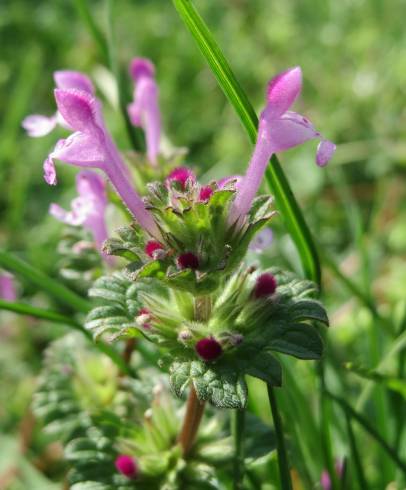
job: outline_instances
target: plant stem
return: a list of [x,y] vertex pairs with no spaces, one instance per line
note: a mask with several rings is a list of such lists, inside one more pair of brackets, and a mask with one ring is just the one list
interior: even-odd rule
[[183,454],[186,457],[189,453],[193,445],[204,411],[205,403],[200,401],[197,396],[194,386],[192,384],[191,386],[187,403],[186,411],[182,428],[178,438],[178,441],[182,448]]
[[275,428],[276,441],[278,457],[278,463],[280,475],[281,490],[291,490],[293,489],[289,467],[288,459],[284,439],[282,421],[279,412],[276,398],[273,387],[269,384],[267,384],[268,396]]
[[320,397],[319,399],[320,415],[321,444],[323,449],[323,454],[326,467],[330,476],[332,490],[339,490],[339,481],[336,472],[331,440],[331,434],[329,422],[331,418],[330,411],[330,401],[327,399],[325,389],[326,389],[325,378],[325,362],[323,358],[317,365],[317,371],[320,383]]
[[[193,384],[191,384],[187,405],[182,428],[178,438],[178,441],[182,448],[183,454],[186,458],[192,447],[197,434],[204,411],[205,403],[199,400]],[[211,300],[210,296],[201,296],[195,298],[194,309],[194,316],[197,321],[205,321],[209,319],[211,311]]]
[[232,432],[234,439],[234,463],[233,486],[233,490],[243,490],[243,482],[245,470],[244,467],[244,444],[245,422],[245,418],[246,414],[245,410],[234,410],[232,414],[231,422],[232,428]]

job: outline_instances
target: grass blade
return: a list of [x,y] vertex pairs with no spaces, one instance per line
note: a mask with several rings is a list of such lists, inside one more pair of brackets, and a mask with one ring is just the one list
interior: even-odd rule
[[5,310],[13,312],[18,314],[30,316],[37,318],[46,320],[67,325],[79,330],[83,330],[83,327],[71,317],[68,317],[57,312],[36,307],[27,304],[16,302],[6,301],[0,298],[0,310]]
[[325,390],[326,394],[339,405],[350,418],[356,420],[363,428],[380,446],[398,467],[402,471],[405,476],[406,474],[406,462],[402,461],[395,450],[388,444],[365,417],[351,407],[346,400],[338,396],[333,394],[327,390]]
[[351,452],[351,460],[354,464],[357,476],[359,488],[360,490],[367,489],[368,485],[366,479],[362,464],[362,461],[357,447],[356,442],[355,436],[353,431],[350,417],[346,412],[346,421],[348,436],[350,442]]
[[87,0],[74,0],[75,7],[83,23],[87,28],[90,34],[98,48],[101,57],[104,63],[108,64],[109,55],[108,52],[108,46],[105,38],[102,32],[97,25],[88,4]]
[[[5,310],[13,312],[17,314],[30,316],[49,321],[63,324],[83,333],[88,340],[93,343],[93,337],[82,325],[74,320],[74,319],[53,311],[31,306],[23,303],[11,302],[0,299],[0,310]],[[135,377],[135,375],[118,352],[111,346],[102,342],[97,342],[93,344],[102,352],[109,357],[116,366],[125,374],[130,374]]]
[[[237,113],[252,143],[256,142],[258,118],[253,108],[231,69],[229,64],[222,53],[210,31],[190,0],[173,0],[174,5],[185,24],[192,34],[224,93]],[[275,198],[277,206],[285,223],[287,229],[297,248],[306,277],[315,281],[320,285],[321,272],[318,254],[309,229],[292,192],[277,158],[274,154],[266,173],[266,180]]]
[[0,248],[0,267],[1,267],[17,275],[21,276],[28,281],[34,284],[40,289],[47,292],[51,296],[79,312],[86,313],[89,311],[90,307],[89,302],[78,295],[57,281],[51,278],[39,270],[12,254]]
[[127,110],[127,106],[130,100],[128,89],[122,74],[116,51],[116,44],[114,26],[114,4],[113,0],[107,0],[106,4],[107,24],[107,50],[108,52],[107,63],[116,80],[120,108],[129,140],[134,150],[144,150],[144,142],[142,130],[133,126],[129,118]]

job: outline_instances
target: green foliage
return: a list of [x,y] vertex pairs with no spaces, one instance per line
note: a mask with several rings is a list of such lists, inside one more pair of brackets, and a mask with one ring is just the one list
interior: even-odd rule
[[141,306],[138,298],[139,286],[131,283],[122,273],[117,272],[109,276],[103,276],[97,280],[89,291],[89,296],[98,300],[99,305],[94,307],[87,316],[85,324],[86,328],[91,331],[95,339],[108,332],[113,333],[120,332],[124,329],[127,332],[136,332],[136,317]]
[[96,278],[101,274],[102,268],[102,260],[100,254],[97,250],[93,241],[84,230],[77,227],[66,227],[59,243],[58,248],[59,258],[57,266],[60,275],[71,288],[83,294],[87,294],[88,290]]
[[[107,240],[104,248],[107,253],[124,257],[131,261],[125,270],[129,278],[134,281],[141,278],[155,278],[172,288],[190,292],[196,296],[208,294],[218,288],[224,276],[237,268],[247,251],[249,244],[256,233],[267,224],[274,213],[270,209],[272,200],[267,196],[262,196],[254,200],[246,222],[240,227],[228,223],[229,209],[235,193],[234,182],[222,188],[218,188],[216,183],[211,184],[213,193],[208,201],[203,202],[199,200],[200,185],[189,180],[184,190],[178,182],[161,184],[157,182],[148,185],[149,193],[147,200],[147,206],[154,215],[162,236],[162,249],[153,254],[152,258],[145,253],[146,240],[140,231],[134,225],[117,230],[119,237]],[[179,268],[177,259],[180,255],[191,252],[198,258],[199,266],[197,270]]]

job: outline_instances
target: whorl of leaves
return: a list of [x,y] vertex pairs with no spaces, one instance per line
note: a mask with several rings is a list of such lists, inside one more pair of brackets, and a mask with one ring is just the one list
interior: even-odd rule
[[207,332],[207,335],[214,333],[218,338],[230,332],[243,334],[243,341],[227,351],[215,362],[208,363],[199,359],[191,349],[180,349],[178,343],[172,350],[163,360],[163,364],[169,369],[171,386],[178,396],[182,396],[188,386],[192,382],[200,399],[207,400],[215,406],[223,408],[243,408],[247,403],[247,387],[244,375],[256,377],[274,386],[282,386],[282,371],[280,363],[273,353],[281,353],[308,360],[321,358],[323,351],[323,342],[317,330],[317,324],[328,325],[328,317],[322,305],[312,297],[316,291],[315,285],[309,281],[298,279],[291,274],[272,269],[277,280],[278,288],[274,299],[270,298],[266,307],[261,309],[257,302],[243,301],[239,310],[238,295],[231,293],[236,303],[229,297],[225,299],[224,307],[226,311],[222,311],[221,296],[219,305],[213,309],[213,316],[219,315],[217,330]]

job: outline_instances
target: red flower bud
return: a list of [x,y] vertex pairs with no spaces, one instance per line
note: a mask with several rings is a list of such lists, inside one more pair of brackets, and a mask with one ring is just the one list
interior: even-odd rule
[[178,265],[180,269],[184,269],[188,268],[190,269],[194,269],[194,270],[199,268],[199,261],[197,256],[191,252],[186,252],[178,257]]
[[128,455],[118,455],[115,461],[115,466],[118,472],[124,475],[130,479],[135,479],[138,475],[139,469],[137,465],[136,460],[132,457]]
[[167,182],[175,181],[180,183],[183,190],[185,190],[186,184],[189,179],[194,182],[196,178],[192,170],[187,167],[177,167],[169,174],[167,178]]
[[203,186],[205,187],[201,187],[199,195],[199,201],[203,202],[207,202],[210,198],[213,193],[213,189],[209,186]]
[[145,249],[145,253],[150,257],[154,259],[155,259],[157,254],[155,252],[159,250],[164,250],[164,248],[162,244],[156,241],[152,240],[151,240],[146,243]]
[[216,359],[221,356],[223,350],[219,342],[212,337],[208,337],[200,340],[196,343],[195,348],[198,355],[205,361],[211,361]]
[[260,298],[272,295],[276,291],[277,283],[275,277],[270,273],[264,273],[257,278],[256,284],[254,290],[254,294],[255,298]]

